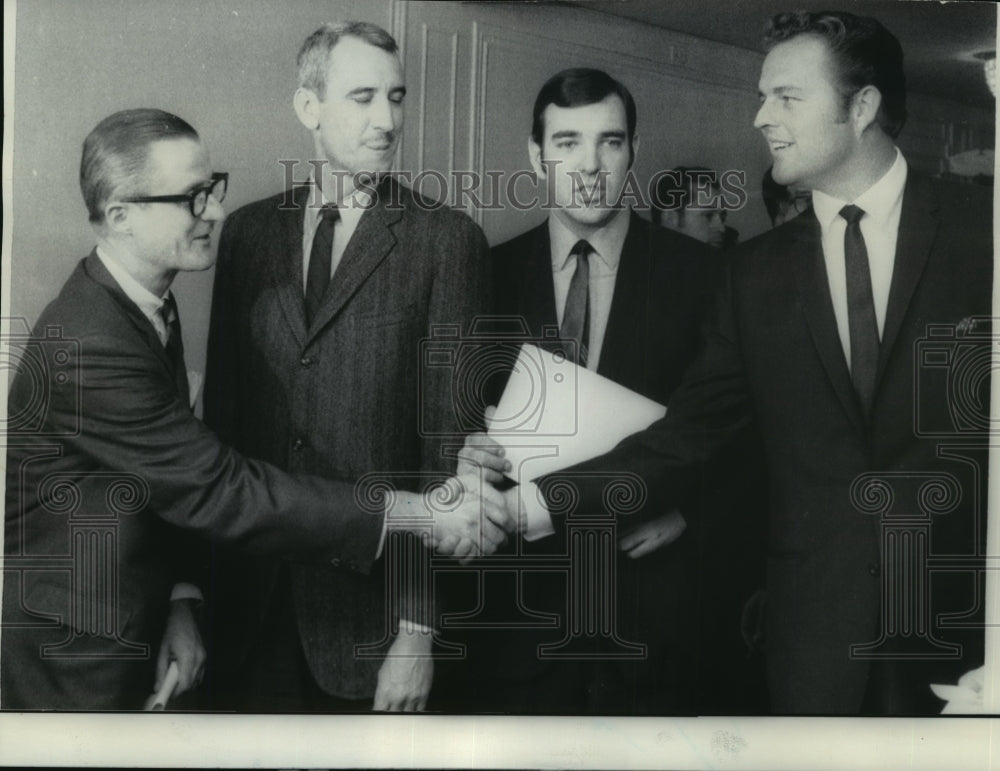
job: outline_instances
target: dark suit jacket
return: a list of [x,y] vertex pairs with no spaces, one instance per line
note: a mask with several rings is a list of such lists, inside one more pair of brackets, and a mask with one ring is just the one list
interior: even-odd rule
[[[372,568],[383,521],[358,507],[351,486],[310,478],[295,479],[265,463],[247,460],[224,444],[190,412],[184,376],[178,377],[152,325],[120,289],[95,253],[80,262],[57,298],[43,311],[31,339],[12,340],[12,348],[24,351],[10,394],[6,510],[4,622],[13,626],[3,629],[3,706],[10,708],[139,708],[152,686],[152,667],[172,585],[178,579],[176,527],[253,552],[295,553],[304,559],[353,561],[362,571]],[[63,637],[83,647],[60,648],[61,653],[123,651],[146,666],[138,683],[114,676],[115,659],[40,657],[39,645],[58,643]],[[119,644],[123,641],[149,646],[146,652]]]
[[[711,305],[712,289],[719,272],[719,257],[697,241],[647,222],[632,212],[624,242],[597,373],[664,405],[700,346],[700,328]],[[627,703],[592,695],[592,706],[599,711],[663,711],[677,694],[680,668],[694,669],[676,653],[678,645],[696,637],[685,624],[683,635],[676,635],[678,616],[688,612],[672,602],[673,614],[658,601],[665,575],[689,574],[695,549],[689,548],[693,536],[685,535],[682,543],[635,561],[618,552],[618,591],[613,600],[618,634],[626,641],[647,645],[647,659],[629,677],[630,696]],[[523,318],[532,338],[542,339],[544,327],[558,328],[551,259],[548,221],[492,250],[494,281],[494,308],[498,314]],[[532,611],[555,613],[562,619],[557,629],[509,629],[492,631],[470,652],[480,665],[502,678],[529,680],[537,677],[547,667],[536,651],[539,644],[558,642],[567,632],[566,578],[522,568],[523,600]],[[534,558],[568,553],[560,532],[555,536],[522,547]],[[486,584],[487,603],[504,605],[500,584]],[[582,708],[568,696],[558,710],[576,710]],[[672,618],[669,632],[663,624],[663,616]],[[621,522],[619,533],[624,532],[629,523]],[[632,661],[621,664],[627,671]]]
[[[942,613],[962,615],[973,624],[981,601],[975,569],[967,562],[933,574],[918,569],[913,576],[898,575],[899,564],[883,565],[880,506],[893,517],[931,511],[929,540],[913,536],[930,555],[974,558],[983,545],[985,458],[982,446],[988,398],[981,374],[989,334],[970,332],[970,317],[989,314],[992,270],[991,207],[976,187],[948,189],[911,171],[905,188],[893,278],[881,348],[873,416],[866,426],[852,388],[829,295],[817,219],[810,212],[746,244],[734,259],[704,349],[673,396],[665,418],[579,470],[631,470],[644,478],[650,494],[644,513],[655,514],[689,483],[693,467],[727,442],[736,429],[757,415],[770,471],[770,514],[766,644],[772,705],[777,712],[858,712],[865,692],[870,660],[851,655],[851,647],[880,639],[880,617],[900,624],[890,609],[880,610],[881,598],[904,586],[915,592],[931,581],[929,633],[942,642],[964,642],[963,660],[917,659],[897,664],[895,711],[929,711],[941,705],[929,697],[927,681],[954,681],[960,672],[981,664],[982,629],[976,629],[964,640],[961,628],[943,625]],[[942,652],[936,643],[890,634],[882,651]],[[868,471],[884,477],[884,487],[851,489],[853,482]],[[600,494],[599,485],[577,482],[584,501]],[[981,450],[955,451],[946,444],[978,442]],[[930,494],[928,473],[937,479],[939,497]]]
[[[452,404],[452,367],[423,365],[425,343],[450,325],[465,331],[475,315],[488,307],[487,245],[481,230],[467,217],[388,181],[380,187],[376,205],[362,216],[311,327],[305,323],[302,275],[303,206],[310,200],[311,188],[294,189],[292,206],[282,206],[286,193],[251,204],[230,215],[221,237],[214,291],[205,398],[205,420],[238,449],[289,470],[351,480],[376,472],[401,490],[418,484],[420,472],[452,472],[455,460],[441,453],[447,439],[460,448],[463,430]],[[379,659],[355,657],[355,647],[388,641],[386,590],[381,576],[363,577],[346,570],[294,564],[291,576],[300,636],[315,680],[329,694],[355,700],[373,695]],[[271,564],[245,565],[237,581],[232,567],[220,578],[231,584],[221,612],[241,611],[224,654],[237,662],[254,634],[278,566]],[[430,347],[455,348],[458,334],[446,328],[443,342]]]

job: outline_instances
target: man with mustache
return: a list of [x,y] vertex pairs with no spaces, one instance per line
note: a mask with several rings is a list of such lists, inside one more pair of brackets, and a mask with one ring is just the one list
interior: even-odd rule
[[[543,340],[545,327],[559,330],[556,345],[582,366],[664,404],[684,368],[697,352],[699,326],[708,307],[717,262],[703,244],[652,224],[618,202],[638,149],[635,102],[627,87],[601,70],[580,68],[562,71],[545,82],[536,98],[527,150],[532,167],[546,187],[547,221],[493,249],[495,311],[522,319],[534,340]],[[548,529],[530,534],[517,587],[527,609],[556,615],[557,628],[509,628],[474,637],[470,649],[477,688],[475,708],[520,713],[577,714],[661,714],[690,708],[696,667],[690,666],[698,637],[691,612],[697,589],[661,596],[658,587],[693,581],[698,545],[679,510],[663,509],[661,518],[634,529],[620,522],[615,574],[617,590],[604,609],[617,617],[619,638],[647,647],[638,658],[617,659],[620,649],[598,645],[580,660],[556,660],[539,657],[540,645],[557,643],[569,633],[568,581],[575,580],[563,573],[532,570],[530,564],[567,554],[567,544]],[[474,464],[477,452],[471,446],[462,453]],[[487,602],[500,602],[487,584]],[[599,515],[603,511],[599,503],[588,508]]]
[[[747,244],[734,255],[703,350],[674,393],[664,419],[574,471],[637,472],[648,486],[647,505],[638,517],[654,517],[684,494],[703,464],[752,419],[760,425],[769,471],[769,522],[765,642],[771,705],[776,713],[931,714],[941,709],[928,684],[953,682],[983,661],[982,597],[988,401],[992,261],[991,199],[975,186],[955,187],[929,179],[910,167],[894,142],[906,118],[903,54],[898,40],[879,21],[842,12],[778,14],[769,22],[759,87],[760,108],[755,120],[772,153],[774,181],[812,192],[812,209]],[[582,501],[600,500],[600,486],[577,477],[576,488]],[[534,490],[511,492],[512,507],[518,496],[530,506]],[[555,478],[538,483],[547,500]]]
[[[246,458],[220,442],[192,413],[177,306],[169,289],[178,271],[205,271],[215,262],[210,237],[223,212],[228,174],[212,173],[207,150],[189,123],[159,109],[119,111],[100,122],[84,141],[79,183],[98,242],[38,319],[33,336],[13,334],[7,341],[16,355],[5,433],[7,452],[1,699],[3,709],[140,710],[147,695],[163,681],[170,661],[178,663],[177,695],[199,683],[205,655],[196,616],[202,590],[212,588],[204,551],[190,535],[199,535],[253,554],[281,554],[316,564],[349,561],[362,573],[371,572],[386,525],[385,512],[358,499],[353,484],[307,476],[294,477],[268,464]],[[438,545],[447,552],[481,528],[481,509],[475,499],[436,519]],[[413,501],[400,494],[394,505],[405,508]],[[389,517],[395,529],[403,520]]]
[[[228,218],[221,237],[210,328],[205,403],[205,421],[238,449],[287,469],[349,480],[383,478],[389,486],[410,489],[428,474],[449,472],[455,463],[442,452],[445,438],[460,431],[450,400],[450,370],[421,370],[421,344],[440,324],[465,329],[475,314],[487,308],[488,277],[487,244],[481,231],[468,217],[423,198],[387,177],[402,133],[405,86],[395,40],[383,29],[368,23],[326,24],[307,38],[298,55],[299,85],[293,100],[296,115],[314,139],[315,153],[309,184],[243,207]],[[221,705],[255,711],[415,710],[423,708],[431,685],[431,624],[426,596],[395,597],[399,580],[385,581],[382,574],[400,567],[387,557],[372,576],[359,575],[348,562],[326,566],[240,559],[219,570],[218,649],[236,682],[218,685]],[[460,557],[478,553],[471,540],[456,546]],[[406,606],[397,619],[396,600]]]

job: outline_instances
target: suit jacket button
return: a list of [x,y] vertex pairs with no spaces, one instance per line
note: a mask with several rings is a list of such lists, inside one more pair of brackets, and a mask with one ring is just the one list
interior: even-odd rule
[[331,560],[331,564],[335,567],[339,567],[341,562],[339,558],[334,558]]
[[301,451],[304,446],[304,441],[300,438],[295,440],[292,446],[292,450],[298,452],[296,451]]
[[880,566],[876,563],[870,563],[868,567],[868,571],[871,576],[876,577],[880,575]]
[[300,360],[300,365],[304,367],[308,367],[314,362],[311,358],[307,356],[303,356]]

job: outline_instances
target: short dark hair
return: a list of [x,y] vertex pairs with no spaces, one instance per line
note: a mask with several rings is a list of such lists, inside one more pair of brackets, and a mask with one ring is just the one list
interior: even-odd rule
[[811,35],[826,41],[840,78],[838,86],[846,105],[859,90],[870,84],[881,92],[882,101],[877,120],[883,131],[894,139],[901,131],[907,117],[905,76],[903,66],[903,52],[898,39],[874,18],[856,16],[846,12],[825,11],[816,13],[801,11],[779,14],[770,19],[765,29],[765,48],[769,51],[778,44],[801,35]]
[[337,24],[327,23],[312,33],[303,43],[297,57],[299,87],[311,90],[321,99],[325,99],[327,71],[331,52],[343,37],[354,37],[391,54],[397,53],[398,49],[397,43],[390,33],[377,25],[368,22],[351,21]]
[[611,95],[617,95],[622,101],[625,107],[630,163],[634,160],[633,140],[637,122],[635,102],[627,87],[603,71],[590,68],[570,68],[562,71],[553,76],[544,84],[539,92],[534,104],[531,137],[536,144],[542,146],[544,135],[544,113],[547,107],[552,104],[562,108],[582,106],[599,103]]
[[100,225],[104,220],[104,206],[110,201],[127,196],[143,194],[149,147],[156,141],[178,138],[200,139],[192,126],[177,116],[159,109],[141,108],[117,112],[104,119],[89,133],[84,142],[80,170],[80,185],[91,223]]
[[679,217],[683,217],[685,209],[691,205],[695,198],[696,186],[706,180],[711,179],[710,187],[720,189],[717,173],[710,168],[701,166],[688,167],[680,166],[660,175],[656,183],[655,194],[651,202],[651,213],[657,223],[661,220],[664,210],[676,211]]

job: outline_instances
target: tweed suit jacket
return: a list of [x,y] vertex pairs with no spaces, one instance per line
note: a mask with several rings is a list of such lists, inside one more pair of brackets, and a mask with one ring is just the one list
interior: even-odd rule
[[[205,416],[208,423],[238,449],[289,470],[354,481],[375,473],[402,490],[421,485],[423,473],[440,477],[454,470],[456,460],[443,449],[460,447],[465,427],[453,406],[452,368],[425,364],[424,351],[443,335],[445,349],[454,345],[476,315],[488,308],[487,246],[482,232],[467,216],[419,196],[391,179],[380,184],[373,206],[361,217],[312,324],[306,325],[302,277],[303,215],[312,191],[307,186],[248,205],[230,215],[223,230],[216,273],[206,381]],[[388,644],[398,608],[381,575],[363,576],[348,563],[324,568],[293,563],[291,575],[300,636],[315,680],[327,693],[344,698],[369,698],[374,692],[380,655],[356,656],[356,646]],[[223,612],[241,614],[230,626],[237,631],[225,648],[238,661],[243,646],[252,640],[275,575],[275,563],[244,564],[226,568]]]

